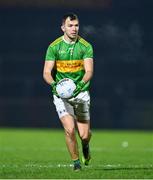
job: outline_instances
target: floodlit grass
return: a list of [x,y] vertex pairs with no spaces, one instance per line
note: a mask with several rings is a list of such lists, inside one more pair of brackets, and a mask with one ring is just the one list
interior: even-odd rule
[[[111,179],[115,178],[120,179],[128,179],[132,178],[141,179],[153,178],[153,132],[137,131],[100,131],[93,130],[93,134],[91,142],[92,161],[88,167],[83,167],[81,172],[73,172],[72,162],[66,148],[64,134],[63,130],[43,129],[4,129],[0,128],[0,178],[17,179],[24,179],[28,178],[35,179],[56,179],[60,178],[65,179],[97,179],[95,178],[104,179]],[[80,153],[81,151],[81,145],[79,141]]]

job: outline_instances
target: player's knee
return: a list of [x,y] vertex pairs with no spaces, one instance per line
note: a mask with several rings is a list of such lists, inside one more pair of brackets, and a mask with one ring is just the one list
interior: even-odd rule
[[75,129],[73,128],[69,128],[65,129],[65,132],[66,136],[73,137],[75,136]]
[[89,141],[91,137],[91,131],[87,131],[89,132],[84,132],[80,134],[80,137],[82,141]]

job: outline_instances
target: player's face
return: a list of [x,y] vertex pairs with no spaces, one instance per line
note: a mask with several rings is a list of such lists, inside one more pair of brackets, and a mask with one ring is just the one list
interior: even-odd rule
[[77,38],[79,30],[79,24],[78,20],[70,20],[70,18],[67,18],[65,22],[62,26],[62,29],[64,33],[64,37],[68,40],[75,40]]

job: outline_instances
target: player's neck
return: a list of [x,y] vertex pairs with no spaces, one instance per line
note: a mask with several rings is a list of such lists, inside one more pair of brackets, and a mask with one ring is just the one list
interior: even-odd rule
[[74,44],[76,42],[77,38],[77,37],[74,39],[72,39],[70,38],[65,35],[64,34],[63,39],[67,44]]

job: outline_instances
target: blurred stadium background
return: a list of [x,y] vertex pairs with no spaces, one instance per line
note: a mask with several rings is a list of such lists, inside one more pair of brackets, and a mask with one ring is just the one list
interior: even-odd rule
[[59,121],[53,104],[49,86],[43,81],[42,74],[45,54],[49,43],[62,34],[60,27],[62,15],[68,12],[74,12],[78,14],[80,19],[80,34],[93,44],[95,52],[95,74],[92,83],[91,95],[92,99],[91,112],[92,124],[92,128],[115,129],[136,129],[149,130],[153,129],[153,49],[153,0],[129,0],[127,1],[119,0],[44,0],[0,0],[0,127],[39,127],[58,128],[61,126]]

